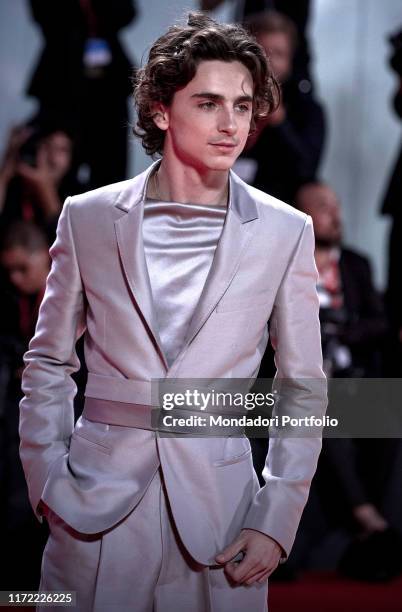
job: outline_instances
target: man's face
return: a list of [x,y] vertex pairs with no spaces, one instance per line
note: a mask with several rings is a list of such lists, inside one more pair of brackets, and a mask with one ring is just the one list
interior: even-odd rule
[[264,49],[269,59],[274,74],[280,83],[284,83],[290,76],[292,68],[293,55],[291,42],[287,34],[280,32],[273,33],[269,33],[258,35],[258,41]]
[[303,211],[312,217],[315,235],[317,244],[332,246],[339,244],[342,236],[342,227],[339,200],[333,190],[324,185],[316,185],[318,186],[307,187],[303,190],[300,203]]
[[201,174],[211,171],[224,171],[230,169],[243,149],[249,133],[252,114],[253,84],[251,72],[239,61],[227,62],[213,60],[201,62],[193,79],[183,88],[175,93],[170,107],[163,107],[163,113],[166,117],[165,129],[166,133],[163,156],[170,155],[183,165],[196,168]]
[[21,293],[29,295],[39,292],[45,286],[46,280],[49,270],[49,255],[46,249],[39,250],[31,253],[22,247],[15,247],[1,253],[0,258],[1,264],[7,273],[11,282],[17,289]]

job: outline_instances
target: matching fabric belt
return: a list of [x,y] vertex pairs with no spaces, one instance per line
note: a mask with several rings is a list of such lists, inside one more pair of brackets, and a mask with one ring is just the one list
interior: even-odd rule
[[[126,403],[152,406],[159,406],[159,393],[179,393],[189,389],[195,389],[200,392],[210,392],[212,389],[217,392],[244,393],[248,392],[252,385],[253,379],[192,379],[188,378],[180,379],[164,377],[147,380],[140,380],[96,374],[89,372],[84,396]],[[236,407],[232,405],[231,412],[237,412]],[[209,406],[209,410],[214,410],[215,406]]]
[[116,401],[119,403],[139,404],[148,406],[152,406],[152,382],[149,380],[138,380],[128,379],[121,377],[107,376],[96,374],[89,372],[85,392],[85,396],[93,398],[98,398]]
[[217,425],[211,422],[211,416],[216,418],[219,414],[184,407],[176,408],[170,411],[163,410],[149,405],[131,403],[95,398],[86,396],[82,415],[86,419],[111,425],[123,426],[156,431],[160,436],[172,434],[176,436],[185,435],[191,435],[195,437],[205,437],[240,436],[244,435],[244,426],[236,424],[237,418],[243,414],[230,412],[220,415],[226,419],[236,417],[230,425]]
[[85,399],[84,409],[82,414],[86,419],[112,425],[152,430],[152,407],[149,405],[137,404],[87,397]]

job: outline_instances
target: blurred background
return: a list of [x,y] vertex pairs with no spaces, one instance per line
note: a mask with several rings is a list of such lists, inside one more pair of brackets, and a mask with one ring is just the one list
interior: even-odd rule
[[[402,252],[402,11],[400,0],[205,0],[186,2],[178,0],[1,0],[0,5],[0,62],[2,78],[0,113],[0,281],[2,312],[0,320],[0,480],[1,496],[0,525],[6,568],[0,576],[0,589],[38,589],[41,555],[47,536],[46,527],[38,524],[30,508],[18,452],[18,407],[23,353],[32,337],[50,263],[47,251],[54,239],[58,219],[65,197],[136,175],[151,163],[130,128],[135,121],[131,99],[131,77],[146,58],[151,43],[188,10],[203,9],[220,21],[244,23],[264,47],[282,87],[282,103],[276,112],[258,124],[234,170],[246,181],[312,216],[315,230],[324,362],[328,377],[400,378],[402,373],[402,307],[400,267]],[[292,555],[270,578],[269,594],[271,611],[312,610],[402,610],[402,453],[400,439],[359,439],[326,439]],[[83,365],[77,376],[76,416],[81,412],[86,376],[82,345],[76,346]],[[260,479],[268,441],[252,440],[254,463]],[[269,377],[273,374],[272,349],[268,348],[258,376]]]

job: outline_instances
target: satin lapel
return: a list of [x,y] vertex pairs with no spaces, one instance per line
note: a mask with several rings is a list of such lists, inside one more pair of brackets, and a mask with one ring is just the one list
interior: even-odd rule
[[116,235],[119,253],[124,271],[129,287],[157,348],[167,370],[168,365],[159,334],[155,311],[149,274],[147,266],[143,241],[142,226],[144,206],[144,199],[143,195],[150,172],[147,172],[140,193],[132,205],[128,207],[126,203],[119,203],[118,207],[127,212],[115,222]]
[[235,275],[244,252],[249,246],[256,224],[251,222],[258,217],[257,209],[254,201],[250,196],[244,183],[235,175],[231,171],[230,176],[230,202],[221,236],[216,249],[212,264],[197,306],[193,314],[182,350],[180,354],[184,351],[207,320],[226,290]]

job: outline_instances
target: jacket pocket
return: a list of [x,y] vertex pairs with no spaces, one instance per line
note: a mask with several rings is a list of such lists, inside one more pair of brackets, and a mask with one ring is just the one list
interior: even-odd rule
[[72,435],[73,438],[81,440],[91,444],[107,453],[110,453],[111,447],[107,440],[108,436],[109,428],[108,424],[92,421],[82,416],[78,420]]
[[251,453],[251,448],[242,453],[226,459],[221,460],[217,460],[213,462],[213,466],[216,467],[223,467],[229,465],[235,464],[243,461],[250,457]]
[[87,445],[106,454],[110,454],[111,453],[111,449],[107,446],[100,443],[92,440],[83,435],[75,433],[73,433],[72,438],[76,441],[82,442]]

